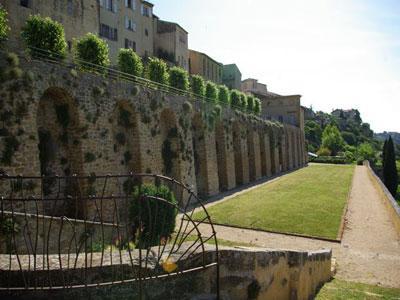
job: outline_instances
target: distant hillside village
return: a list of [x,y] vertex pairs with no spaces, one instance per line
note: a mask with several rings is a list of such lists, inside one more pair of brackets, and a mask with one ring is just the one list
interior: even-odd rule
[[178,66],[188,71],[190,75],[201,75],[204,79],[225,85],[231,89],[236,89],[248,94],[252,94],[260,99],[262,104],[261,118],[274,120],[293,125],[304,129],[304,110],[300,103],[301,95],[282,96],[269,91],[266,84],[259,83],[257,79],[250,78],[243,80],[241,72],[236,64],[222,64],[206,54],[189,48],[189,33],[179,24],[161,19],[153,13],[154,5],[148,1],[136,0],[91,0],[79,1],[75,0],[61,1],[36,1],[28,0],[8,1],[0,0],[0,2],[8,12],[11,30],[9,38],[18,40],[21,29],[30,15],[38,14],[49,17],[63,24],[69,51],[72,51],[73,39],[82,37],[89,32],[97,34],[106,41],[109,47],[111,64],[116,65],[119,48],[131,48],[145,60],[149,57],[157,57],[162,59],[172,66]]

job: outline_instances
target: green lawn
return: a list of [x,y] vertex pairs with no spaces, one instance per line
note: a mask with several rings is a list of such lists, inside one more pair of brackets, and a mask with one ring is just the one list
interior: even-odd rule
[[346,300],[361,300],[384,299],[384,300],[391,299],[400,299],[400,289],[393,289],[357,283],[347,282],[335,279],[332,282],[325,284],[318,294],[315,300],[337,300],[341,299]]
[[[343,212],[347,199],[355,166],[345,165],[310,164],[310,166],[285,176],[277,180],[237,196],[231,199],[208,208],[209,214],[215,223],[234,225],[242,227],[290,233],[294,233],[333,239],[337,238]],[[202,212],[194,217],[198,219],[203,217]]]

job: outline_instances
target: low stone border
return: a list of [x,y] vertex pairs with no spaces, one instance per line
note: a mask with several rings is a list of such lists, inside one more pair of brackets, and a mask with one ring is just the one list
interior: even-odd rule
[[369,162],[365,160],[364,164],[367,168],[369,172],[368,173],[372,181],[377,188],[378,190],[381,194],[385,204],[388,210],[393,223],[398,234],[399,237],[400,235],[400,206],[388,190],[384,184],[381,180],[375,173],[370,166]]

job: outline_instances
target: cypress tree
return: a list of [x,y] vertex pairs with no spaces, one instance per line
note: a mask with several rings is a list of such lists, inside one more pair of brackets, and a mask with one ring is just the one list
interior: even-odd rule
[[385,163],[385,157],[387,146],[387,140],[386,138],[383,146],[382,157],[382,167],[384,167]]
[[386,146],[384,150],[384,155],[383,164],[384,166],[383,171],[383,175],[384,183],[388,189],[390,193],[394,196],[396,195],[398,182],[398,176],[396,166],[396,161],[395,156],[394,145],[391,137],[391,135],[387,141]]

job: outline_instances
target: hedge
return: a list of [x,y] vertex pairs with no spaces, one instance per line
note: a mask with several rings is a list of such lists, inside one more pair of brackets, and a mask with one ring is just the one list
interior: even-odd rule
[[136,76],[142,76],[143,72],[143,64],[141,58],[131,49],[125,49],[123,48],[119,50],[118,57],[118,66],[120,71],[126,73]]
[[[130,221],[133,229],[134,239],[137,248],[143,249],[162,244],[163,241],[167,241],[171,236],[174,231],[177,212],[177,201],[172,191],[166,185],[156,186],[150,183],[133,187],[132,198],[130,203],[129,212]],[[158,200],[146,198],[147,196],[157,197],[167,201],[168,203]]]
[[248,95],[247,98],[247,111],[251,113],[254,113],[255,103],[255,97],[251,95]]
[[317,156],[319,157],[314,157],[310,159],[311,162],[320,163],[339,164],[348,164],[352,162],[346,159],[346,157],[330,156]]
[[218,89],[215,83],[211,82],[212,81],[207,81],[206,86],[206,97],[214,101],[215,102],[217,102],[218,96]]
[[157,82],[163,84],[168,84],[168,78],[169,80],[168,71],[168,67],[166,63],[162,60],[154,57],[149,59],[148,70],[147,74],[149,79],[152,81]]
[[242,109],[242,110],[246,111],[247,109],[247,95],[243,93],[240,93],[240,106]]
[[21,32],[21,36],[33,55],[39,54],[39,49],[45,50],[47,51],[46,55],[53,57],[60,58],[64,58],[66,55],[67,44],[66,43],[64,29],[62,25],[48,17],[42,17],[39,15],[34,15],[29,17],[23,27]]
[[206,88],[204,78],[199,75],[194,75],[192,76],[191,77],[191,88],[193,93],[198,95],[201,96],[205,96],[205,94]]
[[221,85],[219,86],[218,87],[218,102],[222,103],[229,104],[230,100],[230,95],[229,90],[225,85]]
[[98,65],[103,67],[107,67],[110,63],[109,56],[109,49],[107,43],[96,35],[88,32],[85,36],[78,40],[74,40],[74,53],[75,57],[78,61],[78,64],[82,66],[85,69],[92,70],[97,68],[91,64]]
[[3,40],[7,39],[10,28],[8,25],[7,11],[0,5],[0,41]]
[[189,76],[187,71],[179,67],[172,67],[169,72],[169,83],[172,87],[186,91],[189,89]]

